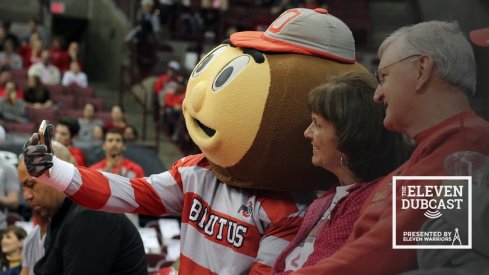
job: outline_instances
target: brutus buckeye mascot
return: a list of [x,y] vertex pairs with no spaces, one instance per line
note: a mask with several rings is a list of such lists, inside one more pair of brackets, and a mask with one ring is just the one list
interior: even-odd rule
[[130,179],[71,165],[54,157],[49,150],[49,141],[52,135],[52,125],[45,132],[46,146],[41,143],[39,134],[34,134],[27,143],[24,151],[26,164],[31,175],[41,177],[43,181],[66,193],[71,200],[86,207],[103,211],[140,213],[156,216],[172,215],[181,217],[181,253],[179,274],[268,274],[277,256],[296,232],[301,221],[301,212],[313,198],[311,191],[329,188],[337,183],[337,179],[320,168],[311,165],[311,145],[302,135],[310,121],[310,113],[307,108],[307,97],[311,89],[328,81],[329,76],[354,71],[366,71],[363,67],[355,62],[354,40],[350,30],[344,23],[323,9],[291,9],[279,16],[265,32],[239,32],[232,35],[228,41],[216,47],[201,60],[191,74],[183,106],[183,112],[188,130],[193,140],[203,153],[185,157],[175,163],[168,171],[142,178]]

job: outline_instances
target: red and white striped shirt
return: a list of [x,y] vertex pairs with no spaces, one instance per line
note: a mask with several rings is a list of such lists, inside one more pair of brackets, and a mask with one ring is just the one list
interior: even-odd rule
[[304,208],[313,198],[311,193],[296,195],[270,191],[242,189],[223,184],[214,175],[204,155],[196,155],[183,158],[175,163],[169,171],[144,178],[130,179],[113,174],[92,170],[82,167],[77,168],[54,157],[50,179],[44,175],[41,179],[67,194],[73,201],[88,208],[112,212],[131,212],[157,216],[168,215],[182,216],[180,274],[270,274],[275,259],[297,232],[303,217]]

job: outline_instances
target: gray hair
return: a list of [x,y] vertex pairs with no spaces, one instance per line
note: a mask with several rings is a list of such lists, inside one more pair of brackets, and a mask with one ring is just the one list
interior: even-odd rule
[[400,28],[394,32],[384,40],[379,48],[378,53],[380,59],[385,49],[395,41],[399,39],[403,39],[398,53],[407,56],[417,54],[424,54],[429,56],[433,59],[435,72],[441,79],[450,84],[461,89],[466,94],[470,96],[475,93],[476,81],[476,66],[475,59],[472,47],[465,35],[462,32],[457,22],[429,21],[410,26]]

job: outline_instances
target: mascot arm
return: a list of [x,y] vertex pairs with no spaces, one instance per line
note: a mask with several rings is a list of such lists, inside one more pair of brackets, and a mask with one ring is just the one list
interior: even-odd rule
[[268,197],[265,199],[261,200],[261,206],[258,214],[261,218],[260,222],[263,226],[264,230],[263,236],[260,242],[260,245],[255,262],[250,270],[250,274],[270,274],[272,267],[278,256],[287,246],[297,233],[303,220],[303,216],[299,215],[308,205],[295,202],[289,194],[285,193],[284,194],[276,195],[272,198]]
[[144,178],[135,178],[131,179],[114,174],[94,170],[82,167],[78,167],[74,168],[74,175],[64,191],[74,202],[87,208],[109,212],[120,213],[124,213],[131,212],[156,216],[169,215],[173,215],[180,216],[183,205],[183,196],[181,179],[178,169],[181,162],[177,161],[173,167],[169,171]]

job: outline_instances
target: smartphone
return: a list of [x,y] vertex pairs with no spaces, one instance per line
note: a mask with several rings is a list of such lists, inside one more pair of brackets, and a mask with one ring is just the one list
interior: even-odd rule
[[[40,144],[42,144],[46,145],[45,139],[47,127],[48,126],[48,122],[47,120],[43,120],[40,125],[38,131],[40,142]],[[45,173],[47,177],[50,177],[50,173],[48,168]]]
[[40,144],[46,144],[45,141],[45,136],[48,123],[47,120],[43,120],[40,125],[38,131],[39,136],[40,140]]

